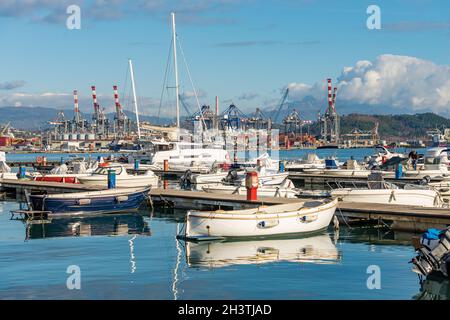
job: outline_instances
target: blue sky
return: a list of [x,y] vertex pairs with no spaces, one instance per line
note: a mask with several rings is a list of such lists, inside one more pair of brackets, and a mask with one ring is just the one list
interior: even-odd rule
[[[29,0],[25,1],[0,1],[0,105],[37,105],[48,104],[53,107],[70,107],[72,89],[80,90],[83,111],[90,111],[89,97],[91,84],[95,84],[100,97],[104,96],[104,107],[109,107],[113,84],[125,85],[128,57],[133,59],[136,76],[138,95],[142,97],[144,113],[155,114],[158,108],[171,36],[169,14],[173,9],[177,14],[178,34],[202,103],[213,104],[215,94],[226,104],[232,101],[246,111],[259,107],[274,106],[281,96],[281,90],[291,83],[293,90],[299,84],[309,85],[307,94],[320,95],[325,78],[342,78],[343,67],[355,67],[358,61],[367,60],[374,63],[374,69],[380,71],[384,60],[376,62],[379,57],[385,54],[418,58],[420,63],[413,62],[414,68],[423,62],[432,63],[441,73],[442,82],[450,79],[446,64],[450,66],[450,1],[416,0],[362,1],[352,0],[333,1],[296,0],[222,0],[170,1],[148,0],[126,1],[75,1]],[[349,86],[353,79],[347,80],[343,98],[356,103],[382,103],[381,95],[391,94],[393,106],[406,107],[410,101],[401,97],[405,87],[387,83],[399,78],[387,78],[385,68],[379,80],[384,82],[380,96],[370,98],[352,93],[359,88]],[[82,30],[67,30],[65,8],[72,2],[81,6]],[[433,101],[435,81],[418,98],[417,109],[439,103],[438,112],[450,106],[450,91],[446,101]],[[366,8],[372,4],[380,5],[382,30],[368,30]],[[187,92],[191,89],[180,55],[181,92]],[[427,81],[420,67],[410,82]],[[188,104],[195,109],[194,99],[187,99]],[[298,98],[307,93],[298,90]],[[361,90],[371,89],[364,85]]]

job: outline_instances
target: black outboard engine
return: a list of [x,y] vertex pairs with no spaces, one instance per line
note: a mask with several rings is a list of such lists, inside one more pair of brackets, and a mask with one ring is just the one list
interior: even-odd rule
[[230,170],[227,175],[222,181],[225,183],[230,184],[234,184],[238,179],[238,175],[236,170]]
[[419,183],[420,185],[424,186],[429,184],[431,180],[431,177],[427,175],[428,176],[424,176]]
[[192,181],[192,172],[189,168],[188,170],[186,170],[184,174],[181,176],[180,181],[180,185],[182,189],[188,189],[191,187]]

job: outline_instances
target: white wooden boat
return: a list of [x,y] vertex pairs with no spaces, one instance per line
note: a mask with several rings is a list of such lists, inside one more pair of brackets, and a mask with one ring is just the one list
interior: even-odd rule
[[380,204],[409,205],[407,206],[436,207],[442,207],[443,203],[441,196],[437,191],[429,189],[423,189],[419,188],[415,189],[396,189],[392,188],[384,189],[361,189],[343,188],[331,191],[331,196],[336,197],[345,202],[369,203]]
[[331,221],[334,215],[338,201],[327,199],[320,201],[297,202],[287,204],[268,206],[262,206],[251,209],[228,211],[221,210],[215,211],[189,211],[187,214],[184,238],[195,240],[219,238],[260,237],[291,234],[302,234],[315,232],[327,228]]
[[293,239],[278,239],[247,241],[205,242],[186,242],[186,260],[189,267],[200,267],[217,268],[235,265],[259,264],[286,261],[296,263],[329,264],[333,264],[338,263],[341,259],[341,255],[328,234],[323,234],[315,236],[304,237]]
[[144,187],[148,186],[157,187],[159,179],[157,175],[156,175],[150,170],[145,171],[143,174],[128,174],[125,168],[121,165],[111,165],[97,168],[91,175],[83,177],[78,177],[79,182],[83,184],[92,185],[97,185],[106,186],[108,179],[108,171],[111,169],[116,172],[116,187],[120,188],[131,187]]

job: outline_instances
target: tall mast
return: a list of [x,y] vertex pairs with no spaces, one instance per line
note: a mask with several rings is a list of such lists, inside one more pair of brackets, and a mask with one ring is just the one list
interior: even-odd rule
[[180,118],[179,97],[179,84],[178,75],[177,54],[177,49],[176,30],[175,17],[175,13],[171,12],[172,22],[172,35],[173,45],[172,43],[173,50],[174,68],[175,76],[175,80],[176,102],[176,124],[177,128],[180,128]]
[[134,76],[133,65],[131,59],[129,59],[129,64],[130,72],[132,87],[134,104],[136,117],[137,127],[138,136],[139,140],[141,138],[140,125],[139,118],[137,101],[135,83]]

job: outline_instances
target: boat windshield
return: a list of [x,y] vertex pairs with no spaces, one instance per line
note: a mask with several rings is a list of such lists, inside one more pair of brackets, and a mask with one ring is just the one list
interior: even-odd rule
[[434,165],[436,165],[441,163],[441,159],[437,157],[426,157],[425,160],[425,164]]
[[111,170],[115,171],[116,175],[120,175],[122,171],[122,168],[120,167],[98,167],[94,172],[94,174],[101,175],[108,175],[108,171],[111,169]]

